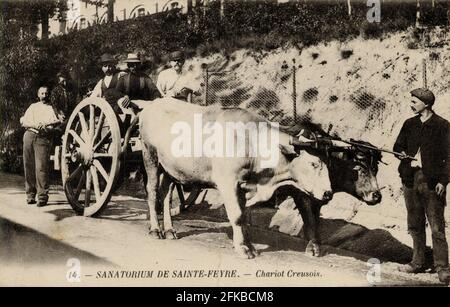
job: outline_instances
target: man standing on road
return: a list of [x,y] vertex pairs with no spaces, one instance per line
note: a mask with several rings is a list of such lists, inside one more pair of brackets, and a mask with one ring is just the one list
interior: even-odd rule
[[157,87],[163,97],[171,97],[182,100],[187,101],[191,103],[192,95],[197,93],[196,89],[194,89],[192,84],[192,80],[188,80],[183,74],[183,68],[185,61],[184,53],[180,51],[176,51],[169,54],[170,68],[164,70],[160,72],[158,76],[157,83]]
[[23,138],[23,155],[25,178],[25,186],[27,197],[27,203],[31,205],[36,203],[35,197],[37,192],[38,201],[37,207],[45,206],[48,202],[49,182],[49,172],[50,154],[52,147],[52,143],[53,135],[61,123],[61,119],[58,118],[52,107],[49,103],[49,92],[47,86],[41,86],[38,91],[38,95],[39,101],[30,105],[25,114],[20,120],[22,126],[27,129]]
[[448,245],[446,241],[444,211],[446,204],[446,186],[449,180],[449,122],[432,112],[432,107],[435,101],[435,96],[429,89],[420,88],[411,91],[411,101],[410,106],[416,116],[406,120],[394,145],[394,151],[403,153],[397,157],[401,160],[399,170],[403,185],[407,214],[408,230],[413,240],[413,259],[409,264],[398,269],[404,272],[411,273],[424,272],[426,242],[425,221],[427,217],[432,233],[434,264],[440,281],[448,284],[450,280],[448,257]]

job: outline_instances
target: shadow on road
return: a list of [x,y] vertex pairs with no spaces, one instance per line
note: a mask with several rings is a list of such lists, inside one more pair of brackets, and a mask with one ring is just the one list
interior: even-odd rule
[[54,221],[58,222],[70,217],[76,216],[76,213],[71,209],[63,208],[65,209],[56,209],[47,211],[47,213],[50,213],[56,216]]
[[53,239],[41,233],[35,231],[29,228],[0,217],[0,261],[3,265],[10,264],[51,264],[60,263],[64,267],[69,258],[77,258],[84,263],[92,264],[115,265],[107,261],[92,254],[63,243],[61,241]]
[[179,239],[191,236],[198,235],[216,233],[223,233],[227,235],[230,240],[232,237],[232,231],[231,227],[212,227],[210,228],[196,229],[185,231],[181,231],[177,233],[178,240]]
[[[402,263],[408,263],[412,257],[412,249],[395,238],[389,231],[382,229],[369,229],[359,224],[351,223],[341,219],[321,219],[320,230],[320,236],[322,240],[322,251],[324,255],[330,253],[346,256],[350,256],[365,261],[371,258],[377,258],[383,261]],[[304,252],[306,247],[307,242],[303,234],[303,228],[297,236],[293,236],[279,232],[277,227],[269,228],[270,222],[276,211],[275,208],[262,207],[260,208],[256,207],[251,210],[247,219],[252,227],[248,227],[251,242],[270,245],[267,249],[261,251],[261,253],[282,250],[291,250]],[[205,203],[193,206],[176,218],[180,220],[199,219],[209,221],[224,222],[228,221],[223,207],[213,210]],[[212,227],[180,234],[183,237],[194,234],[213,232],[219,232],[212,226]],[[427,247],[427,263],[430,268],[433,262],[431,248]],[[228,237],[232,239],[231,227],[226,227],[222,230],[227,233]]]
[[113,203],[109,204],[101,214],[99,218],[103,219],[112,220],[125,221],[129,220],[135,221],[139,220],[144,221],[148,219],[146,218],[148,210],[140,205],[135,201],[129,201],[122,203]]

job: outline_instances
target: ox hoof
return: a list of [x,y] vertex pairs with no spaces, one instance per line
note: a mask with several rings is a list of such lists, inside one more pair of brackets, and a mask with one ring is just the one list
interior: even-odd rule
[[255,256],[259,256],[260,254],[260,252],[255,248],[253,244],[249,243],[248,242],[247,246],[250,250]]
[[305,251],[305,254],[312,257],[319,257],[320,255],[320,246],[319,244],[312,241],[309,241]]
[[255,254],[256,250],[252,247],[253,248],[250,248],[244,245],[240,245],[240,246],[236,248],[236,250],[240,257],[246,259],[251,259],[255,258],[256,255]]
[[161,231],[160,231],[156,229],[152,230],[150,230],[149,233],[150,236],[155,239],[163,239],[163,237]]
[[165,234],[165,239],[172,240],[177,240],[178,238],[175,231],[172,229],[165,231],[164,236]]

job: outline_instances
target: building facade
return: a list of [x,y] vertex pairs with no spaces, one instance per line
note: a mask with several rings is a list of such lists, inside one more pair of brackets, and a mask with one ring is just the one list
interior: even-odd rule
[[[106,23],[108,20],[107,4],[108,0],[87,1],[79,0],[67,0],[67,9],[63,20],[52,19],[49,23],[49,37],[69,33],[67,32],[86,28],[93,25]],[[187,12],[189,3],[198,3],[198,1],[192,0],[114,0],[114,21],[119,21],[131,19],[156,13],[174,9],[180,9],[185,13]],[[39,30],[38,36],[41,37],[41,30]]]

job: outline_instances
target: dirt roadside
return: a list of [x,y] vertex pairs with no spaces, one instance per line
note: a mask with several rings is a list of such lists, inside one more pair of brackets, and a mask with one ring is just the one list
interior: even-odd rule
[[[366,262],[347,256],[329,254],[319,258],[311,258],[301,252],[276,249],[266,244],[256,244],[260,254],[255,260],[239,259],[233,251],[229,224],[195,219],[188,216],[177,216],[175,223],[180,239],[176,241],[151,239],[147,234],[145,201],[128,196],[114,196],[109,208],[101,218],[91,218],[76,216],[67,204],[64,194],[59,189],[52,191],[49,205],[42,208],[26,205],[20,176],[0,174],[0,236],[2,240],[0,251],[0,285],[58,285],[62,286],[83,285],[97,285],[196,286],[350,286],[393,285],[397,286],[414,285],[438,285],[436,274],[405,275],[396,271],[397,263],[381,263],[381,280],[371,285],[366,278],[369,268]],[[67,263],[68,258],[76,258],[80,260],[82,270],[80,283],[68,283],[66,276],[71,268]],[[142,271],[154,272],[152,277],[130,278],[110,274],[122,272]],[[212,272],[209,277],[193,277],[194,271]],[[168,277],[157,277],[167,270]],[[219,276],[227,272],[228,276]]]

